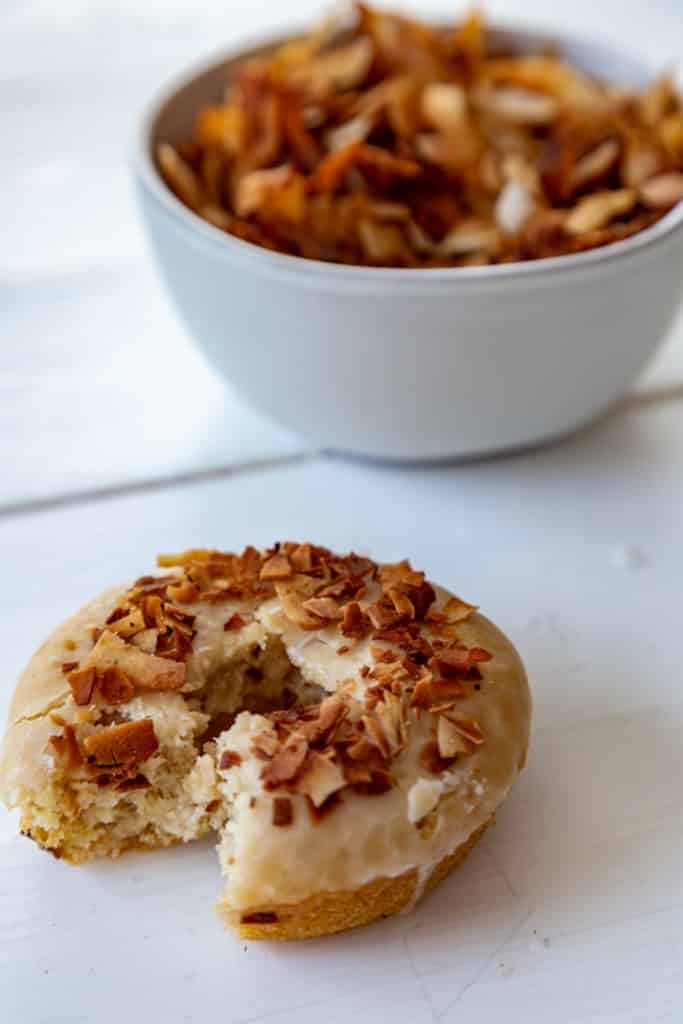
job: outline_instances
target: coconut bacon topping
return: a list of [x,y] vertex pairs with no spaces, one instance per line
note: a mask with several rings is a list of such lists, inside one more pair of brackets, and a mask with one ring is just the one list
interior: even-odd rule
[[[64,664],[75,705],[123,705],[144,690],[182,690],[186,680],[186,663],[192,652],[201,605],[240,601],[244,606],[226,615],[223,631],[237,633],[254,620],[254,608],[277,596],[285,619],[305,631],[331,631],[345,641],[335,648],[339,659],[351,654],[360,642],[368,643],[368,664],[354,668],[335,693],[319,703],[266,712],[266,728],[254,733],[250,752],[259,762],[262,787],[273,792],[273,823],[282,826],[290,822],[291,794],[303,796],[315,823],[332,810],[346,791],[373,797],[395,786],[394,762],[405,753],[410,732],[425,714],[431,737],[419,759],[427,774],[438,774],[473,752],[485,739],[480,725],[457,707],[481,682],[490,653],[462,642],[458,628],[475,610],[475,606],[453,596],[437,612],[433,585],[406,561],[381,565],[353,553],[342,557],[318,545],[283,542],[261,552],[249,546],[240,555],[198,548],[157,559],[166,574],[140,577],[101,626],[94,630],[94,646],[84,662]],[[71,725],[51,740],[53,751],[73,770],[84,771],[99,783],[136,788],[148,785],[137,766],[158,748],[151,720],[95,729],[80,742]],[[225,750],[218,769],[228,772],[241,764],[241,754]]]
[[151,719],[143,719],[103,728],[88,735],[80,742],[73,727],[53,714],[55,724],[62,724],[62,732],[50,738],[50,748],[68,770],[85,770],[87,776],[99,786],[112,785],[123,790],[146,788],[149,784],[145,776],[138,773],[138,766],[156,752],[159,745]]
[[623,239],[649,226],[683,198],[683,105],[674,73],[666,73],[636,90],[601,80],[544,46],[491,33],[478,10],[458,22],[439,26],[355,2],[308,33],[237,62],[226,78],[224,96],[201,110],[185,139],[161,139],[155,153],[158,169],[177,198],[212,226],[250,243],[297,257],[347,264],[411,268],[483,266],[572,254]]

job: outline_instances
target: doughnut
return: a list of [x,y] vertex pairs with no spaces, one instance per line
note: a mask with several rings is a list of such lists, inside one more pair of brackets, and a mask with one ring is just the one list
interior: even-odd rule
[[344,930],[408,909],[461,862],[487,828],[526,761],[531,705],[525,670],[512,644],[476,607],[433,584],[407,561],[379,564],[360,554],[339,555],[309,543],[283,542],[263,551],[248,546],[240,555],[198,548],[158,558],[158,568],[128,585],[107,590],[58,627],[32,657],[14,692],[0,760],[0,796],[9,807],[19,807],[22,832],[57,857],[78,864],[93,858],[188,841],[216,832],[223,885],[217,909],[228,925],[247,939],[300,939]]

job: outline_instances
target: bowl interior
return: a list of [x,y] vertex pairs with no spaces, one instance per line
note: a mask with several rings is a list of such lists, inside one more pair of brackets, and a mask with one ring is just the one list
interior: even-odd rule
[[[657,243],[683,227],[683,203],[679,203],[651,226],[623,240],[577,253],[510,263],[471,267],[415,268],[366,267],[312,260],[268,250],[218,229],[186,207],[166,185],[154,158],[158,144],[165,141],[175,145],[191,138],[197,113],[206,105],[218,103],[237,68],[245,59],[267,54],[297,33],[293,32],[222,53],[180,74],[163,88],[149,106],[141,125],[134,157],[135,174],[144,197],[171,219],[178,230],[210,247],[229,260],[248,261],[263,270],[298,280],[303,269],[310,282],[335,280],[337,287],[364,288],[391,287],[392,283],[413,281],[419,288],[477,281],[483,286],[493,277],[500,283],[521,278],[544,278],[560,270],[584,273],[596,264],[631,258],[637,251]],[[492,51],[523,53],[553,52],[587,73],[622,87],[642,87],[653,77],[653,70],[644,63],[605,44],[519,27],[489,28]]]
[[[146,135],[147,155],[153,160],[157,144],[164,141],[174,144],[187,140],[191,135],[196,115],[203,106],[220,101],[232,74],[245,59],[268,54],[288,37],[282,37],[222,56],[185,76],[165,93],[157,103],[147,124]],[[491,28],[488,33],[493,51],[520,52],[538,52],[551,50],[586,72],[618,85],[629,86],[642,86],[650,76],[649,70],[643,63],[601,44],[558,36],[538,31]]]

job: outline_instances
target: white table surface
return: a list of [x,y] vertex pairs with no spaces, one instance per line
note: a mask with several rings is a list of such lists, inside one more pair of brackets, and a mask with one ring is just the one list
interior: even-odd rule
[[[128,187],[125,153],[142,100],[169,71],[241,35],[313,13],[318,2],[193,5],[187,0],[7,3],[0,13],[0,110],[3,138],[0,184],[0,546],[5,585],[0,590],[1,714],[21,666],[50,628],[100,588],[145,569],[157,551],[199,544],[236,547],[291,536],[370,551],[381,560],[405,557],[480,605],[512,635],[527,663],[536,702],[530,765],[492,829],[464,866],[412,914],[327,940],[278,947],[241,943],[222,928],[211,909],[221,882],[211,842],[75,869],[52,860],[16,834],[15,817],[0,810],[0,1021],[4,1024],[131,1024],[197,1022],[299,1024],[358,1021],[580,1024],[678,1024],[683,1018],[683,638],[680,583],[683,573],[683,327],[680,322],[634,398],[610,419],[564,444],[513,458],[443,468],[391,469],[324,456],[249,410],[205,366],[177,323],[148,260]],[[622,43],[660,65],[680,57],[683,20],[679,0],[578,1],[550,11],[540,0],[499,0],[486,5],[493,14],[541,19]]]

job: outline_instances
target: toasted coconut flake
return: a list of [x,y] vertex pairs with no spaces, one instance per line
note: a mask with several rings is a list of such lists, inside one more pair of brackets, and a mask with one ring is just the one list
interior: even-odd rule
[[440,757],[446,760],[455,758],[460,754],[465,754],[469,752],[470,748],[466,740],[453,722],[443,715],[438,718],[437,733],[437,742]]
[[150,623],[150,628],[165,629],[166,625],[166,621],[164,613],[164,605],[159,594],[148,594],[141,599],[141,603],[145,616],[146,622]]
[[569,214],[565,223],[565,229],[569,234],[578,236],[605,226],[613,219],[629,212],[635,204],[637,199],[637,192],[632,189],[622,189],[613,191],[602,191],[586,197],[580,201]]
[[188,637],[193,635],[194,629],[195,616],[174,605],[167,601],[163,609],[163,614],[164,624],[168,627],[179,630]]
[[372,678],[378,681],[378,683],[391,687],[394,681],[405,678],[407,674],[400,661],[396,660],[388,664],[377,664],[372,670],[370,674]]
[[501,190],[496,200],[494,211],[496,223],[502,232],[509,235],[516,235],[522,228],[535,209],[535,203],[533,197],[527,188],[517,181],[511,180],[506,183]]
[[453,759],[444,759],[439,752],[438,742],[430,741],[423,746],[419,756],[419,763],[422,769],[431,774],[438,775],[452,767]]
[[219,763],[219,770],[229,770],[230,768],[239,766],[242,762],[242,756],[236,751],[225,749],[221,755]]
[[239,217],[246,217],[263,207],[271,193],[281,188],[291,180],[293,169],[288,163],[277,167],[252,171],[241,177],[238,183],[234,203],[235,211]]
[[614,110],[614,101],[610,95],[605,96],[601,87],[577,68],[557,58],[540,54],[531,54],[509,57],[489,58],[483,69],[483,78],[494,83],[505,83],[521,88],[540,92],[554,97],[575,116],[585,118],[598,115],[607,116]]
[[301,771],[308,752],[308,746],[304,738],[294,733],[274,756],[272,760],[265,766],[261,774],[261,778],[266,789],[274,789],[286,782],[294,780]]
[[461,679],[455,678],[434,678],[431,684],[431,692],[432,700],[436,702],[455,699],[466,696],[468,692]]
[[405,745],[406,739],[406,722],[401,698],[387,691],[383,701],[376,706],[375,715],[384,733],[391,756],[395,756]]
[[478,9],[474,9],[467,14],[463,21],[454,32],[452,42],[455,53],[464,62],[469,74],[473,74],[480,66],[483,60],[485,48],[484,27],[482,12]]
[[317,594],[318,597],[332,597],[338,601],[343,601],[364,596],[366,589],[366,585],[356,577],[343,577],[330,584],[322,587]]
[[127,639],[144,630],[146,627],[145,619],[141,607],[136,607],[121,617],[112,622],[108,623],[108,629],[125,639]]
[[465,91],[460,85],[449,83],[437,83],[428,84],[422,92],[420,104],[420,108],[422,115],[427,122],[445,134],[456,131],[460,128],[467,115],[467,99]]
[[339,792],[335,792],[326,799],[318,808],[309,796],[305,794],[304,798],[309,816],[313,825],[317,825],[333,811],[340,803],[341,797]]
[[158,630],[155,628],[148,628],[132,637],[130,643],[145,653],[150,654],[154,654],[158,640]]
[[196,122],[196,135],[199,142],[207,146],[219,145],[231,155],[238,155],[246,144],[248,127],[246,113],[241,107],[234,105],[219,107],[208,107],[201,111]]
[[343,635],[352,638],[360,639],[365,636],[370,627],[370,619],[362,610],[360,604],[356,601],[351,601],[342,608],[342,619],[339,628]]
[[161,172],[168,185],[176,194],[180,200],[197,213],[204,204],[204,196],[200,182],[193,171],[172,146],[167,143],[161,143],[157,148],[157,161]]
[[284,583],[276,583],[275,587],[285,616],[297,626],[305,630],[317,630],[321,628],[321,618],[305,609],[304,605],[307,596],[301,594],[295,587]]
[[383,757],[387,759],[391,757],[391,744],[382,726],[378,720],[368,715],[364,715],[361,720],[365,729],[368,740],[378,749]]
[[[344,751],[342,757],[342,766],[346,784],[352,786],[362,782],[370,782],[372,778],[373,766],[377,763],[384,764],[384,760],[382,759],[373,745],[366,741],[369,753],[365,758],[349,758],[348,751]],[[351,746],[358,745],[358,741]]]
[[437,247],[438,253],[442,256],[460,257],[478,253],[493,255],[500,249],[500,237],[497,227],[484,221],[476,219],[463,221],[446,234]]
[[135,686],[129,677],[117,667],[112,667],[103,672],[97,683],[97,690],[106,704],[115,705],[127,703],[135,696]]
[[219,207],[210,203],[206,203],[201,208],[199,212],[203,219],[214,226],[222,230],[228,231],[235,225],[235,219],[229,214]]
[[96,680],[95,668],[88,667],[71,671],[68,677],[68,681],[71,689],[74,701],[77,705],[84,706],[91,702]]
[[404,236],[399,227],[391,224],[383,224],[369,218],[362,218],[358,224],[358,232],[362,249],[367,259],[372,263],[380,265],[392,264],[403,261],[407,256],[407,249]]
[[396,659],[395,652],[390,648],[370,643],[370,653],[374,660],[379,663],[393,663]]
[[334,694],[324,700],[320,705],[318,717],[315,723],[315,732],[306,736],[310,745],[323,738],[328,739],[335,726],[348,714],[348,708],[340,694]]
[[482,142],[479,134],[464,126],[458,135],[453,134],[445,135],[438,133],[421,133],[416,136],[414,144],[417,153],[421,160],[428,164],[433,164],[448,172],[459,174],[465,174],[467,169],[477,162],[481,156],[482,148]]
[[[539,170],[529,157],[522,153],[511,152],[503,155],[500,164],[501,177],[508,183],[515,182],[524,188],[530,197],[534,198],[542,192]],[[495,191],[498,187],[498,182],[494,186]]]
[[360,146],[360,142],[352,142],[328,155],[321,162],[309,179],[308,184],[309,193],[318,193],[333,194],[340,186],[347,173],[356,163]]
[[355,761],[362,762],[367,762],[375,755],[377,747],[374,743],[365,736],[361,735],[350,744],[346,749],[347,756]]
[[410,703],[411,707],[422,708],[428,708],[432,701],[432,679],[430,674],[428,676],[417,681],[410,699]]
[[410,180],[419,177],[422,170],[420,164],[413,160],[395,155],[380,147],[361,142],[357,150],[357,163],[363,170],[373,172],[384,181],[391,181],[395,179],[406,179]]
[[398,615],[402,618],[406,618],[411,620],[415,618],[415,608],[409,597],[399,589],[394,587],[389,587],[387,591],[387,595],[391,601]]
[[449,623],[456,623],[468,619],[472,614],[478,610],[478,606],[466,602],[458,597],[455,596],[448,599],[442,611],[446,616]]
[[666,166],[666,156],[659,145],[644,140],[640,137],[629,136],[626,140],[621,162],[621,176],[623,183],[626,187],[636,187],[665,170]]
[[299,174],[294,173],[281,187],[273,189],[264,194],[263,201],[258,210],[258,215],[263,222],[276,223],[293,226],[301,225],[306,218],[306,188],[305,179]]
[[376,118],[367,114],[360,114],[338,127],[327,132],[325,138],[327,148],[332,152],[344,149],[350,145],[365,141],[375,127]]
[[378,601],[366,608],[366,613],[376,630],[380,630],[395,624],[397,620],[397,616],[394,608],[383,601]]
[[621,148],[619,142],[616,138],[609,138],[604,140],[578,160],[571,170],[569,177],[571,188],[575,190],[594,182],[601,180],[615,165],[619,157]]
[[673,172],[667,174],[663,174],[653,177],[641,184],[638,193],[640,201],[646,206],[653,209],[667,209],[683,201],[683,173]]
[[223,629],[226,632],[242,629],[247,623],[247,621],[242,614],[235,612],[230,617],[224,624]]
[[297,782],[297,791],[309,797],[316,808],[320,808],[328,798],[346,785],[346,781],[341,766],[327,756],[312,750],[308,752],[303,770]]
[[443,792],[443,784],[438,780],[428,780],[420,778],[413,785],[408,793],[408,819],[413,824],[417,824],[421,821],[436,807]]
[[313,567],[313,553],[311,544],[306,543],[298,545],[290,552],[289,557],[291,564],[296,571],[300,573],[306,573],[311,571]]
[[279,581],[291,578],[293,574],[292,566],[289,559],[285,554],[277,553],[268,559],[261,568],[260,573],[260,579],[270,581]]
[[161,690],[178,689],[184,684],[186,671],[184,664],[145,653],[134,646],[126,643],[106,629],[99,638],[88,659],[85,667],[91,667],[103,672],[111,668],[117,668],[124,672],[137,686],[149,689]]
[[546,125],[556,120],[560,113],[560,106],[556,99],[551,96],[522,87],[501,85],[497,87],[483,86],[474,91],[473,100],[481,111],[505,121],[517,125]]
[[354,792],[360,795],[367,796],[379,796],[389,791],[393,785],[392,777],[388,771],[381,769],[371,769],[369,779],[356,782],[353,785]]
[[272,758],[277,752],[280,746],[280,742],[276,733],[270,729],[259,731],[251,741],[251,748],[253,753],[266,759]]
[[678,95],[672,73],[665,73],[654,80],[641,95],[638,101],[639,114],[646,125],[656,126],[673,107],[675,108],[678,102]]
[[274,797],[273,804],[272,824],[276,827],[285,827],[291,824],[293,820],[293,809],[292,800],[288,797]]
[[357,87],[364,81],[372,65],[374,49],[370,40],[363,36],[344,47],[340,47],[316,58],[309,65],[302,65],[291,72],[289,78],[291,82],[301,87],[306,87],[314,95],[324,95]]
[[182,604],[192,604],[198,599],[200,592],[198,585],[185,578],[174,584],[170,584],[167,588],[167,594],[170,600],[174,602],[179,602]]
[[683,159],[683,114],[680,110],[674,112],[662,119],[657,128],[659,139],[669,156],[675,160],[680,164]]
[[406,223],[410,217],[410,208],[404,204],[386,201],[373,201],[369,206],[370,213],[374,219],[382,221],[394,221],[398,223]]
[[457,647],[452,647],[440,650],[430,661],[430,667],[439,672],[446,678],[460,678],[466,674],[470,666],[470,658],[468,649]]
[[485,737],[478,723],[473,719],[456,711],[449,711],[447,714],[448,721],[457,729],[461,736],[476,746],[480,745],[485,741]]
[[99,766],[136,765],[144,761],[155,753],[159,746],[151,719],[141,719],[96,731],[84,739],[83,746],[89,762]]
[[49,742],[52,749],[64,764],[67,770],[72,770],[82,765],[84,760],[75,732],[72,726],[63,722],[62,735],[51,736]]
[[[193,568],[196,564],[208,563],[214,558],[225,562],[233,557],[206,548],[186,549],[178,554],[158,554],[157,559],[157,565],[161,568],[169,568],[178,567]],[[160,576],[158,577],[143,577],[137,581],[138,585],[143,582],[168,584],[168,577]]]
[[303,607],[306,611],[322,620],[335,621],[342,619],[342,610],[332,597],[317,597],[311,598],[303,602]]

